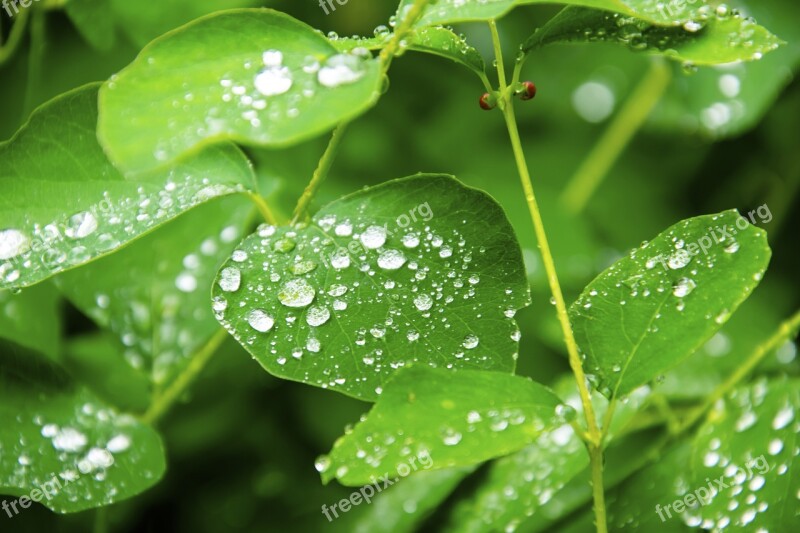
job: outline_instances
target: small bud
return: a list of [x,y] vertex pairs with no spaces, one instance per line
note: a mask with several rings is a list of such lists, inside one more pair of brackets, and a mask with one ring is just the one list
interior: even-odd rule
[[490,110],[496,107],[496,98],[489,93],[485,93],[479,98],[479,103],[480,107],[484,110]]
[[520,99],[524,101],[533,99],[537,95],[537,90],[536,86],[533,82],[525,81],[520,84],[521,86],[516,93],[520,98]]

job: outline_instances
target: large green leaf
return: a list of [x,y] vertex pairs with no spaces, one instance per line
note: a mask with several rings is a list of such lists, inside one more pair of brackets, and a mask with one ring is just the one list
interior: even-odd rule
[[58,293],[50,283],[27,289],[19,294],[14,294],[6,290],[0,290],[0,338],[9,340],[26,348],[43,353],[53,360],[58,358],[61,330],[61,320]]
[[[542,435],[534,443],[518,452],[498,460],[492,465],[486,478],[470,499],[463,501],[453,513],[449,531],[483,531],[495,524],[512,526],[539,512],[563,488],[580,473],[589,467],[589,457],[584,443],[570,425],[565,425],[553,431]],[[628,424],[649,397],[650,387],[644,386],[632,393],[630,401],[620,404],[614,413],[607,435],[607,443],[617,433]],[[576,411],[578,420],[584,421],[583,409],[574,377],[570,375],[559,381],[554,392]],[[598,392],[591,396],[596,416],[600,425],[608,407],[608,401]]]
[[620,260],[591,282],[569,310],[577,341],[586,359],[587,371],[598,379],[601,392],[608,396],[622,396],[659,375],[693,353],[718,330],[758,284],[767,267],[771,254],[764,231],[754,227],[733,209],[720,214],[697,217],[680,222]]
[[[704,1],[689,1],[669,3],[658,0],[432,0],[417,25],[424,26],[470,21],[479,21],[499,18],[516,6],[536,4],[566,4],[610,11],[640,18],[656,24],[667,26],[679,25],[689,21],[707,16],[711,11]],[[403,13],[415,0],[401,0],[399,13]]]
[[[112,7],[113,13],[121,28],[139,47],[146,45],[151,40],[192,20],[217,11],[234,8],[254,7],[265,4],[264,0],[162,0],[146,2],[131,2],[127,0],[101,0]],[[86,1],[100,1],[98,0],[82,0]]]
[[158,39],[146,47],[132,64],[104,85],[100,94],[99,136],[112,160],[126,171],[139,172],[161,166],[203,146],[227,139],[254,145],[288,145],[310,138],[362,113],[377,100],[382,79],[380,61],[357,55],[340,53],[318,32],[285,14],[265,9],[246,9],[226,12],[200,19]]
[[252,211],[247,200],[239,196],[216,200],[189,212],[117,253],[94,263],[59,276],[57,282],[62,291],[79,309],[119,337],[125,348],[124,357],[132,367],[149,375],[151,381],[158,385],[165,383],[208,339],[219,328],[208,305],[208,291],[220,266],[246,232]]
[[107,254],[191,208],[215,197],[242,191],[253,186],[254,177],[248,162],[239,150],[229,145],[208,150],[177,167],[132,181],[126,180],[108,161],[97,141],[95,133],[97,85],[89,85],[59,97],[34,112],[29,121],[10,141],[0,144],[0,289],[28,286]]
[[119,414],[84,389],[76,387],[60,370],[48,362],[34,357],[0,354],[0,487],[0,493],[21,497],[14,503],[19,513],[36,501],[59,513],[69,513],[106,505],[132,497],[158,482],[165,470],[165,456],[158,433],[129,415]]
[[497,372],[464,370],[456,371],[413,366],[398,372],[368,415],[335,443],[329,455],[319,458],[316,465],[325,483],[335,478],[345,485],[363,485],[385,477],[391,480],[418,470],[432,470],[471,465],[516,451],[533,442],[540,434],[565,424],[564,415],[572,409],[563,405],[549,389],[529,379]]
[[680,516],[689,525],[713,524],[756,531],[783,531],[790,524],[797,523],[800,493],[800,460],[797,455],[800,444],[800,422],[796,416],[800,407],[800,381],[795,379],[774,381],[761,380],[752,385],[735,390],[724,402],[720,402],[709,415],[707,423],[700,429],[694,441],[691,464],[695,474],[693,484],[688,487],[689,491],[705,487],[708,496],[703,505],[688,510]]
[[530,301],[519,245],[502,209],[490,197],[447,176],[421,175],[387,183],[347,196],[322,208],[308,225],[279,228],[264,226],[243,241],[221,271],[213,290],[213,305],[219,320],[268,371],[277,376],[335,390],[363,399],[374,400],[395,369],[416,361],[434,367],[513,370],[520,336],[513,315]]
[[657,26],[639,18],[580,7],[570,7],[565,9],[530,37],[522,46],[524,52],[550,44],[558,43],[609,42],[622,44],[634,51],[658,54],[695,65],[713,65],[760,59],[765,54],[777,48],[782,43],[778,38],[752,20],[730,11],[701,21],[688,23],[682,27],[669,27]]

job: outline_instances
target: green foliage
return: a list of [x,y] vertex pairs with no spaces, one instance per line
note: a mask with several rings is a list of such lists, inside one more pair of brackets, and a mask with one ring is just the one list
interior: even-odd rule
[[[0,144],[0,494],[0,530],[29,531],[149,531],[156,517],[179,531],[582,531],[793,530],[800,507],[796,458],[800,397],[795,235],[799,97],[793,78],[800,64],[798,7],[774,3],[634,0],[400,0],[309,3],[249,0],[56,0],[0,9],[0,126],[13,137]],[[513,70],[503,50],[514,51]]]
[[309,224],[282,228],[266,225],[243,241],[222,268],[213,289],[213,306],[221,323],[273,375],[340,391],[362,399],[374,400],[395,369],[417,361],[433,367],[464,368],[513,371],[518,350],[519,331],[512,316],[529,302],[521,254],[503,210],[484,193],[467,188],[448,176],[421,176],[391,182],[347,196],[320,209]]

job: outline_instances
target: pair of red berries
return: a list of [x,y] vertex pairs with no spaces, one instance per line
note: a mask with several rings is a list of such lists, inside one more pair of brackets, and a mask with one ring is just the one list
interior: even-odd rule
[[[537,90],[536,86],[533,82],[525,81],[520,84],[520,88],[515,91],[515,93],[521,100],[525,101],[533,99],[536,96]],[[484,93],[479,100],[480,107],[485,110],[492,110],[496,105],[496,99],[489,93]]]

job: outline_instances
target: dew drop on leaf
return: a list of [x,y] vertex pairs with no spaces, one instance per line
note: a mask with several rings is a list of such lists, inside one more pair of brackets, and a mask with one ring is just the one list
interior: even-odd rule
[[308,282],[303,279],[292,279],[284,284],[278,294],[278,298],[282,304],[288,307],[293,307],[298,308],[305,307],[311,304],[315,296],[315,290]]

